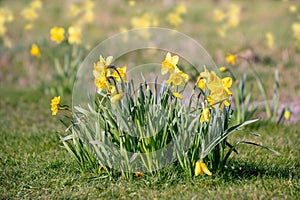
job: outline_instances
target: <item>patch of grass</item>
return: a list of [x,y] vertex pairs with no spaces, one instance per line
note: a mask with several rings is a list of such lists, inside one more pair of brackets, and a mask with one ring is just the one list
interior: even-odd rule
[[[137,178],[131,182],[121,179],[111,180],[107,177],[98,177],[93,174],[81,174],[75,163],[60,145],[56,130],[64,130],[57,119],[50,115],[49,98],[44,96],[42,92],[35,90],[28,90],[0,89],[0,103],[1,107],[0,114],[0,139],[1,143],[0,160],[0,199],[34,198],[53,199],[61,198],[72,199],[93,199],[97,198],[104,199],[209,199],[270,199],[274,198],[281,199],[295,199],[299,198],[300,184],[299,180],[300,168],[299,146],[300,140],[300,130],[296,125],[286,126],[277,126],[273,124],[263,124],[251,127],[251,130],[261,134],[261,138],[255,139],[256,142],[261,140],[264,145],[269,146],[282,153],[282,156],[277,157],[262,149],[246,145],[238,147],[239,154],[231,157],[224,173],[190,179],[179,171],[171,167],[163,170],[152,177]],[[250,139],[254,137],[241,132],[229,138],[230,142],[240,138]]]

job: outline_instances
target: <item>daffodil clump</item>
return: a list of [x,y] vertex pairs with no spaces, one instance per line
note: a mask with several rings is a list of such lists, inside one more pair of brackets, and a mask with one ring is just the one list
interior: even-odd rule
[[[160,85],[156,79],[153,85],[145,81],[137,86],[126,75],[127,66],[119,67],[114,65],[112,55],[105,58],[100,54],[99,60],[94,63],[93,72],[95,88],[94,105],[88,105],[88,109],[75,106],[72,125],[67,127],[71,134],[62,139],[66,148],[77,161],[83,171],[89,166],[97,167],[90,171],[100,171],[111,176],[122,176],[128,179],[136,177],[143,177],[147,174],[152,175],[158,170],[170,164],[178,166],[189,176],[212,175],[222,171],[231,152],[236,151],[235,147],[240,143],[248,143],[243,140],[231,145],[227,139],[229,135],[243,126],[256,121],[252,120],[243,122],[230,127],[229,125],[232,113],[231,106],[232,93],[230,89],[233,81],[230,77],[220,78],[215,71],[210,71],[204,67],[204,71],[199,74],[197,82],[191,83],[190,75],[183,72],[178,65],[179,57],[168,52],[161,64],[161,74],[170,76]],[[51,105],[52,114],[56,114],[58,110],[64,107],[58,106],[60,99],[57,97],[52,100]],[[190,94],[183,94],[191,84],[192,89]]]

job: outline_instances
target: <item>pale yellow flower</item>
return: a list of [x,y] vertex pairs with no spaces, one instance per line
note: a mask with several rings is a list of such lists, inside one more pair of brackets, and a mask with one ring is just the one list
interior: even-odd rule
[[292,13],[296,13],[297,11],[297,7],[294,5],[290,5],[289,8],[289,12]]
[[74,26],[70,26],[68,29],[68,42],[71,44],[80,44],[81,42],[81,29],[78,27]]
[[33,9],[38,9],[42,8],[42,2],[39,0],[35,0],[31,2],[30,7]]
[[185,4],[180,4],[176,7],[175,12],[175,13],[180,14],[178,15],[185,14],[187,10],[187,9]]
[[274,44],[274,37],[272,33],[271,32],[267,32],[265,35],[266,41],[266,43],[269,48],[273,48]]
[[215,21],[219,22],[223,21],[226,17],[226,13],[223,11],[219,9],[215,9],[213,12],[213,17]]
[[121,91],[118,92],[120,93],[111,94],[110,100],[112,104],[113,104],[119,101],[123,98],[123,92]]
[[177,56],[171,56],[171,54],[169,51],[166,56],[164,61],[163,61],[161,65],[162,65],[161,72],[163,74],[165,74],[169,72],[169,73],[173,73],[176,70],[178,70],[177,63],[178,65],[179,57]]
[[64,28],[55,26],[56,27],[51,28],[50,33],[51,40],[59,44],[60,43],[64,40],[65,36],[65,32]]
[[135,172],[134,175],[136,177],[144,177],[144,173],[140,172]]
[[175,26],[179,26],[183,21],[180,15],[180,14],[173,12],[175,13],[171,13],[169,15],[168,13],[167,20],[171,25]]
[[75,17],[79,15],[81,12],[81,10],[79,6],[75,4],[71,4],[69,8],[69,14],[71,17]]
[[201,115],[200,120],[200,121],[202,124],[205,120],[205,122],[209,122],[210,120],[210,112],[209,108],[204,108]]
[[130,7],[134,7],[136,5],[136,1],[132,0],[130,0],[128,3]]
[[219,70],[221,72],[226,72],[228,69],[225,67],[220,67]]
[[26,20],[31,21],[35,21],[33,20],[37,19],[38,15],[36,10],[32,8],[24,8],[21,12],[21,16]]
[[183,99],[183,95],[177,92],[172,92],[172,96],[174,96],[174,97],[179,99]]
[[0,24],[0,37],[4,36],[7,30],[7,29],[4,24]]
[[177,71],[176,71],[172,73],[171,74],[169,78],[166,82],[168,84],[172,84],[172,87],[180,86],[184,86],[187,81],[188,83],[189,77],[189,76],[183,72],[179,70]]
[[37,44],[32,44],[30,51],[30,53],[31,55],[39,58],[41,56],[39,46],[38,48]]
[[206,165],[202,160],[198,160],[195,165],[195,176],[202,175],[205,173],[206,174],[210,176],[213,174],[209,171],[209,170]]
[[300,41],[300,23],[295,22],[295,23],[292,24],[292,28],[294,37],[296,40]]
[[227,21],[226,26],[230,28],[233,28],[239,25],[240,20],[239,16],[237,16],[233,15],[235,16],[230,16]]
[[143,28],[150,27],[151,25],[151,19],[150,15],[146,13],[147,14],[145,14],[140,17],[133,17],[131,20],[131,24],[133,27],[134,28]]

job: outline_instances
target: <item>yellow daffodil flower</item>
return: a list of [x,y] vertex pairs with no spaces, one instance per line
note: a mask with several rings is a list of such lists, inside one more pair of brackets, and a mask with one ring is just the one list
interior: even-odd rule
[[228,54],[230,55],[226,56],[226,61],[231,64],[234,65],[236,64],[236,61],[237,55],[232,54]]
[[219,70],[221,72],[226,72],[228,69],[225,67],[220,67]]
[[295,22],[295,23],[292,24],[292,28],[294,37],[297,41],[300,41],[300,23]]
[[55,26],[56,27],[51,28],[50,33],[51,40],[59,44],[60,43],[64,40],[65,36],[65,34],[64,36],[65,32],[64,28]]
[[273,48],[274,44],[274,37],[272,33],[271,32],[267,32],[265,35],[266,41],[266,45],[267,43],[268,48]]
[[51,106],[52,115],[56,115],[58,111],[58,106],[60,102],[60,96],[57,96],[52,99],[50,104]]
[[143,178],[144,177],[144,173],[140,172],[135,172],[134,175],[135,177],[139,177]]
[[179,26],[183,21],[181,17],[178,13],[171,13],[167,16],[167,20],[171,25],[175,26]]
[[182,94],[181,94],[177,92],[172,92],[172,96],[174,96],[174,97],[179,99],[183,99],[183,98]]
[[205,120],[205,122],[209,122],[210,120],[210,112],[209,108],[204,108],[201,115],[200,120],[200,121],[202,124]]
[[289,12],[292,13],[296,13],[297,9],[298,8],[294,5],[290,5],[289,8]]
[[125,66],[121,67],[123,68],[119,68],[115,69],[115,70],[111,76],[115,78],[117,82],[121,82],[121,80],[125,81],[126,83],[127,79],[126,74],[127,67]]
[[30,7],[33,9],[38,9],[42,8],[42,2],[39,0],[35,0],[30,3]]
[[108,91],[110,90],[110,86],[105,73],[99,73],[99,75],[97,75],[97,78],[96,76],[94,82],[99,92],[100,91],[104,89],[106,89]]
[[223,21],[226,17],[226,13],[223,11],[219,9],[215,9],[213,12],[213,17],[215,21],[219,22]]
[[173,73],[172,72],[169,78],[166,82],[168,84],[172,84],[172,87],[180,86],[184,86],[185,83],[188,82],[189,78],[189,75],[188,75],[183,72],[179,70],[180,71],[177,71]]
[[79,6],[75,4],[71,4],[69,8],[69,14],[71,17],[75,17],[79,15],[81,11],[80,7]]
[[178,65],[179,57],[177,56],[171,56],[171,54],[169,51],[166,56],[164,61],[163,61],[161,65],[162,65],[161,72],[163,74],[165,74],[169,72],[169,73],[173,73],[174,71],[178,70],[177,63]]
[[291,116],[291,111],[290,113],[289,109],[285,109],[284,114],[284,118],[287,120],[289,120]]
[[202,160],[198,160],[195,165],[195,176],[202,175],[205,173],[206,174],[210,176],[213,174],[209,171],[209,170],[206,165]]
[[116,103],[117,102],[123,98],[123,92],[122,91],[118,92],[120,93],[112,94],[110,98],[112,104]]
[[81,42],[81,29],[78,27],[74,26],[70,26],[68,29],[68,42],[71,44],[80,44]]
[[133,0],[130,0],[128,3],[128,4],[130,7],[134,7],[136,4],[137,3]]
[[201,72],[198,78],[198,82],[197,85],[200,89],[205,90],[206,88],[206,84],[208,80],[209,82],[210,75],[209,71],[205,68],[204,72]]
[[30,53],[32,56],[39,57],[41,56],[39,46],[38,48],[37,44],[32,44],[30,51]]

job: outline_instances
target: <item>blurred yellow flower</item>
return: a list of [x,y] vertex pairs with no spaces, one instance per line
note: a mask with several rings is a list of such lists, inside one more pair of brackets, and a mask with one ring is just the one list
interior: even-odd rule
[[221,72],[226,72],[228,69],[225,67],[220,67],[219,70]]
[[119,91],[121,92],[117,93],[111,94],[110,100],[112,104],[116,103],[117,102],[123,98],[123,92]]
[[11,40],[7,37],[4,37],[3,40],[4,46],[8,48],[12,48],[12,44]]
[[0,23],[0,36],[1,38],[4,34],[5,36],[5,34],[7,30],[5,26],[5,25]]
[[33,24],[31,23],[29,23],[24,26],[24,30],[31,30],[33,28]]
[[180,4],[176,7],[175,12],[175,13],[180,14],[178,15],[185,14],[187,10],[187,9],[185,4]]
[[81,29],[78,27],[74,26],[70,26],[68,29],[68,42],[71,44],[80,44],[81,42]]
[[209,72],[205,67],[204,72],[201,72],[198,78],[198,81],[197,85],[200,89],[205,90],[206,88],[206,84],[210,79],[210,74]]
[[180,86],[184,86],[187,81],[188,83],[189,77],[189,76],[183,72],[179,70],[174,71],[176,72],[171,73],[171,74],[169,78],[166,82],[168,84],[172,84],[172,87]]
[[287,120],[289,120],[291,116],[291,111],[290,113],[289,109],[285,109],[284,114],[284,118]]
[[228,54],[226,57],[226,61],[231,64],[234,65],[236,64],[236,61],[237,55],[232,54]]
[[210,112],[209,108],[204,108],[201,115],[200,120],[200,121],[202,124],[205,120],[205,122],[209,122],[210,120]]
[[35,0],[31,2],[30,7],[33,9],[40,9],[42,6],[42,2],[39,0]]
[[297,7],[294,5],[290,5],[289,7],[289,11],[290,13],[294,13],[297,12]]
[[151,20],[150,15],[146,13],[147,14],[145,14],[140,17],[133,17],[131,20],[131,24],[133,27],[134,28],[143,28],[150,27],[151,25]]
[[136,177],[144,177],[144,173],[140,172],[135,172],[134,175]]
[[51,28],[50,33],[51,40],[59,44],[60,43],[64,40],[65,34],[64,36],[65,32],[64,28],[55,26],[56,27]]
[[126,81],[127,81],[126,72],[127,68],[128,67],[124,66],[121,68],[116,68],[112,75],[110,75],[116,79],[116,81],[121,82],[121,80]]
[[240,14],[241,8],[239,5],[234,4],[230,4],[229,6],[228,15],[231,16],[236,16]]
[[106,59],[102,57],[102,55],[99,56],[99,60],[96,64],[95,62],[94,65],[93,75],[95,79],[94,82],[99,92],[100,91],[104,89],[105,89],[108,91],[112,90],[111,89],[108,81],[107,76],[109,76],[109,70],[108,68],[112,61],[113,57],[111,56],[107,57]]
[[268,47],[269,48],[273,48],[274,44],[274,37],[272,33],[271,32],[267,32],[265,35],[266,43]]
[[295,23],[292,24],[292,28],[294,37],[299,43],[300,41],[300,23],[295,22]]
[[130,0],[128,3],[130,7],[134,7],[136,5],[136,1],[132,0]]
[[52,99],[50,104],[51,106],[52,115],[56,115],[58,111],[58,106],[60,102],[60,96],[57,96]]
[[179,57],[177,56],[171,56],[171,54],[169,51],[166,56],[164,61],[163,61],[161,65],[162,65],[161,72],[163,74],[165,74],[169,72],[169,73],[173,73],[176,70],[178,70],[177,66],[179,59]]
[[81,12],[81,10],[79,6],[75,4],[71,4],[69,8],[69,14],[71,17],[75,17],[79,15]]
[[223,21],[226,17],[226,13],[223,11],[219,9],[215,9],[213,12],[213,17],[215,21],[219,22]]
[[180,25],[183,21],[181,17],[178,13],[170,13],[167,17],[167,19],[168,23],[169,23],[174,26],[176,26]]
[[14,18],[12,12],[12,11],[7,8],[0,8],[0,24],[8,23],[12,22]]
[[33,20],[37,19],[38,15],[36,10],[32,8],[26,8],[21,11],[21,16],[26,20],[31,21],[35,21]]
[[206,174],[210,176],[213,174],[209,171],[209,170],[206,165],[202,160],[198,160],[195,165],[195,176],[202,175],[205,173]]
[[41,56],[39,46],[38,48],[37,44],[32,44],[30,51],[30,53],[31,55],[39,58]]
[[174,96],[176,98],[183,99],[183,95],[177,92],[172,92],[172,96]]
[[230,16],[228,19],[228,20],[226,24],[229,28],[233,28],[237,26],[238,26],[238,25],[240,21],[239,17],[234,15],[235,16]]

